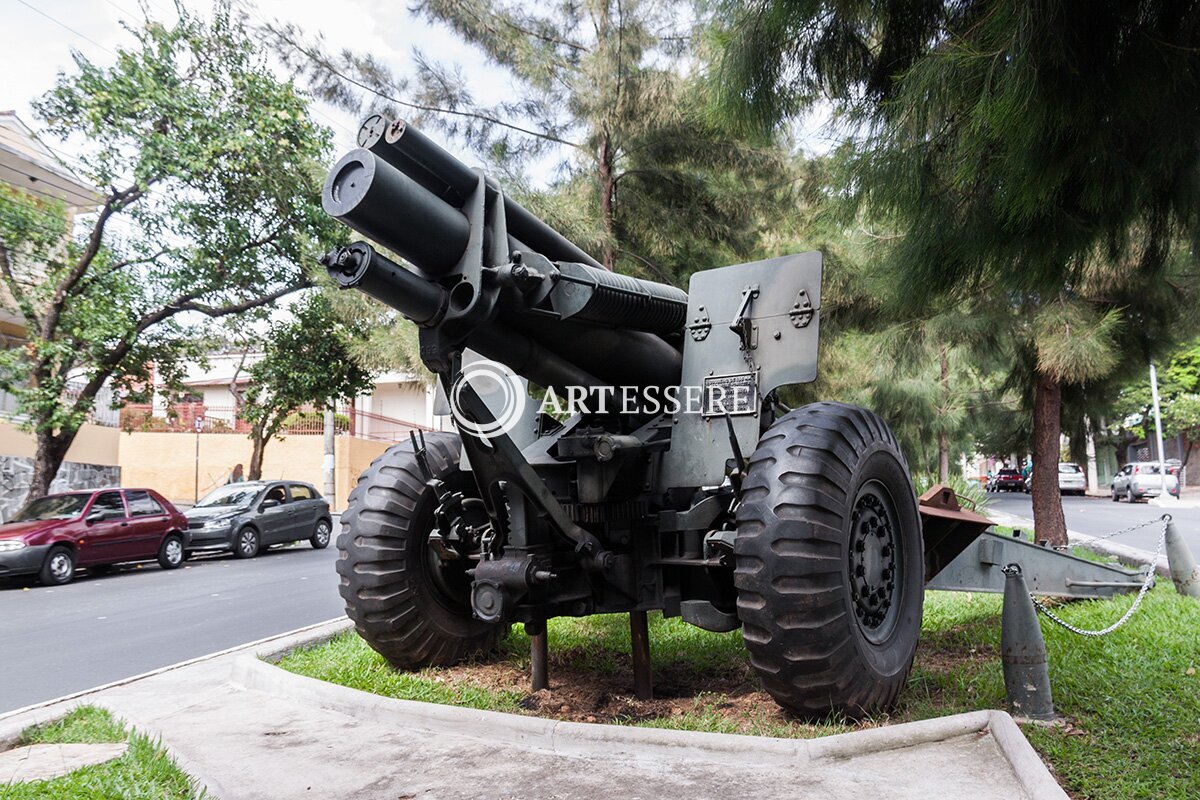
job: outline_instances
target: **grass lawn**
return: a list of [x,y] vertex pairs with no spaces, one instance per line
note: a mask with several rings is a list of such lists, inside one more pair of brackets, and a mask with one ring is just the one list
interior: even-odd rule
[[200,800],[204,795],[193,788],[192,780],[179,769],[165,752],[145,736],[130,732],[103,709],[85,706],[75,710],[58,722],[32,727],[24,732],[18,746],[37,744],[129,742],[129,750],[120,758],[106,763],[83,768],[52,780],[13,784],[0,784],[0,800],[52,799],[58,800]]
[[[917,661],[899,705],[891,714],[857,723],[834,719],[818,725],[790,720],[761,689],[751,669],[738,632],[714,635],[674,619],[650,618],[656,699],[645,703],[633,699],[627,619],[620,616],[552,620],[549,626],[551,688],[532,695],[528,689],[528,640],[518,626],[504,642],[498,658],[450,668],[404,673],[393,670],[352,632],[330,642],[287,655],[280,665],[294,672],[387,696],[582,721],[788,737],[810,737],[979,709],[1006,707],[999,653],[1001,596],[928,592]],[[1078,798],[1199,798],[1200,784],[1200,603],[1177,595],[1169,582],[1161,582],[1127,626],[1099,640],[1081,638],[1042,620],[1051,660],[1052,689],[1063,723],[1053,728],[1025,726],[1024,731],[1071,795]],[[1119,617],[1133,600],[1129,598],[1069,603],[1058,610],[1061,616],[1080,627],[1100,629]]]

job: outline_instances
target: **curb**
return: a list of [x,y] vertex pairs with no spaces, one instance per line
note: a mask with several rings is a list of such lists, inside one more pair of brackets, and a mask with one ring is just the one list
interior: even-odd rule
[[324,642],[353,627],[351,622],[343,616],[317,623],[159,668],[88,689],[72,693],[0,714],[0,750],[10,749],[20,737],[25,729],[33,725],[52,723],[64,717],[78,706],[87,704],[89,698],[108,690],[171,671],[252,649],[263,657],[276,657],[299,647]]
[[[1106,540],[1090,535],[1068,530],[1068,537],[1070,544],[1079,546],[1100,554],[1113,557],[1126,566],[1137,568],[1143,568],[1154,560],[1155,554],[1150,551]],[[1034,520],[1002,512],[991,512],[986,515],[996,523],[1026,530],[1033,530]],[[1170,577],[1168,562],[1165,556],[1160,556],[1155,564],[1155,573],[1162,577]]]
[[1030,800],[1067,800],[1067,796],[1010,716],[1003,711],[985,710],[812,739],[786,739],[571,722],[389,698],[291,673],[256,658],[244,656],[235,659],[231,681],[236,686],[374,722],[391,722],[431,733],[446,734],[487,742],[499,739],[564,756],[590,756],[600,744],[612,748],[611,756],[618,759],[659,761],[664,758],[692,757],[707,764],[742,763],[766,753],[795,759],[801,763],[842,760],[860,755],[904,748],[966,735],[990,733]]

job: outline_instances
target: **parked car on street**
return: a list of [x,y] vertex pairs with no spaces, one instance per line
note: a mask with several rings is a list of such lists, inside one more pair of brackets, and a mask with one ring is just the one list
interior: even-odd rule
[[1180,492],[1178,478],[1168,470],[1165,473],[1159,462],[1136,462],[1124,466],[1117,472],[1111,485],[1113,502],[1117,502],[1123,498],[1131,503],[1148,497],[1158,496],[1164,491],[1178,499]]
[[1018,470],[1012,469],[1001,469],[994,478],[992,484],[992,491],[1023,491],[1024,485],[1021,474]]
[[323,549],[329,545],[332,528],[330,506],[311,484],[293,481],[253,481],[228,484],[212,491],[186,512],[189,533],[188,552],[207,550],[231,550],[237,558],[251,558],[269,546],[307,540],[316,549]]
[[1087,488],[1086,476],[1082,468],[1077,463],[1058,463],[1058,481],[1060,494],[1070,494],[1085,495]]
[[156,492],[146,489],[104,489],[48,495],[33,501],[9,522],[0,526],[0,577],[36,574],[43,584],[58,585],[69,583],[79,566],[98,574],[116,563],[156,559],[163,569],[175,569],[183,563],[187,520],[172,504]]

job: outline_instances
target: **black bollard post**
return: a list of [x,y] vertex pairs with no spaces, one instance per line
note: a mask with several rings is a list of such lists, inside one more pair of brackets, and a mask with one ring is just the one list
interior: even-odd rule
[[1011,712],[1015,717],[1043,721],[1055,719],[1048,669],[1048,656],[1039,621],[1019,565],[1011,564],[1004,568],[1006,578],[1003,598],[1001,652],[1006,693]]

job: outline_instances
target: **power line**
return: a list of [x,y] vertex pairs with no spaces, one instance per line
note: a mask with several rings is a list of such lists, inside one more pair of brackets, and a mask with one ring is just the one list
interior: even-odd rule
[[33,5],[25,0],[16,0],[18,2],[75,35],[101,49],[115,56],[117,55],[114,51],[96,41]]
[[[350,135],[355,141],[357,138],[357,131],[353,130],[343,122],[335,119],[318,107],[315,97],[310,105],[310,110]],[[259,21],[258,22],[269,28],[271,23],[264,18],[256,5],[252,2],[247,1],[240,6]]]

